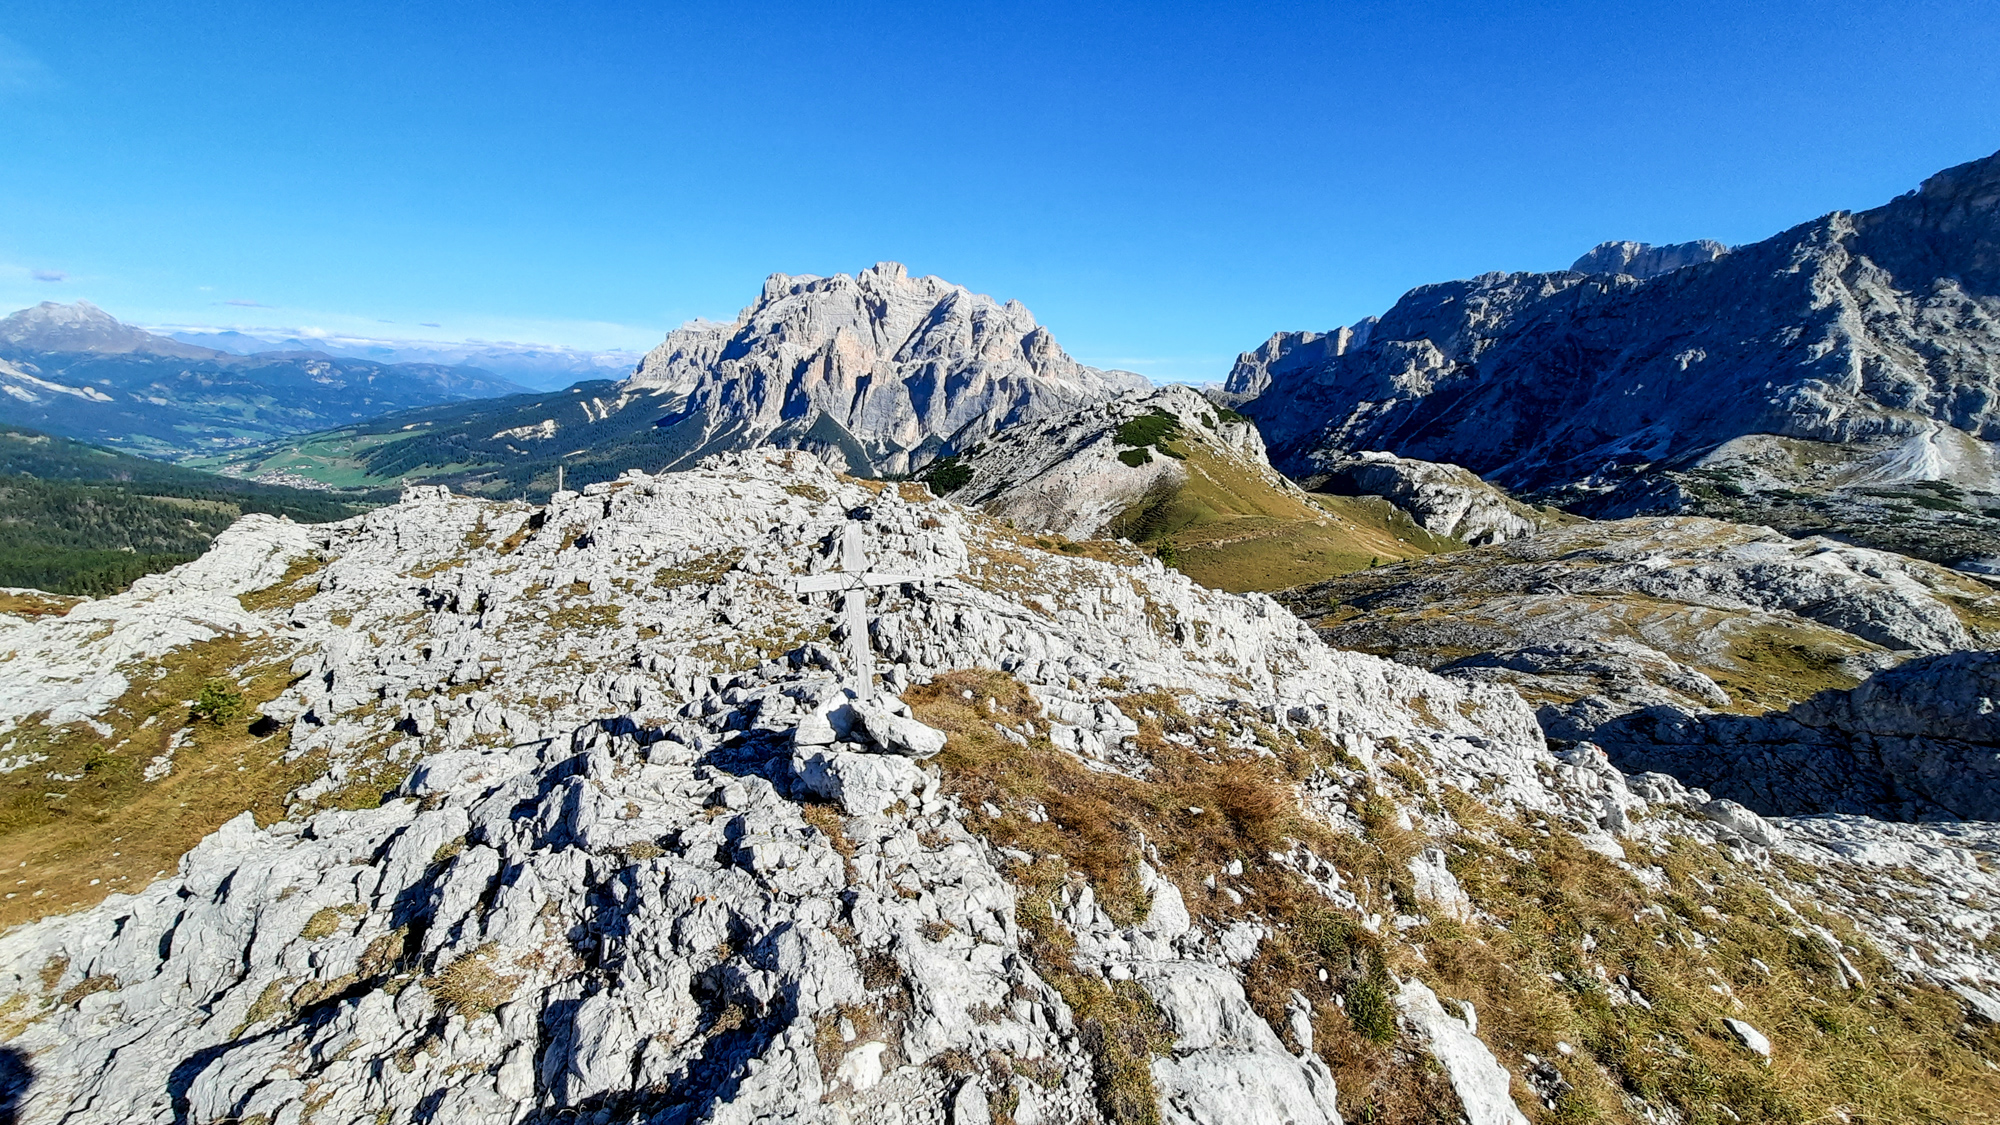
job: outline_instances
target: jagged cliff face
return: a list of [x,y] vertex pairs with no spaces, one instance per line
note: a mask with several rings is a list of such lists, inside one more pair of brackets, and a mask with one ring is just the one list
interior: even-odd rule
[[[21,880],[0,904],[0,1090],[24,1122],[267,1121],[1006,1123],[1410,1120],[1429,1115],[1500,1125],[1553,1111],[1635,1121],[1709,1116],[1720,1099],[1745,1121],[1788,1120],[1832,1099],[1869,1118],[1987,1113],[1997,1034],[1968,1015],[1997,1019],[1992,832],[1816,818],[1769,821],[1659,775],[1623,776],[1589,745],[1552,755],[1517,694],[1327,647],[1268,597],[1218,594],[1144,559],[1122,564],[1045,551],[925,489],[836,478],[815,457],[766,449],[560,494],[545,508],[455,497],[430,487],[349,523],[308,528],[246,516],[200,561],[64,615],[4,616],[0,690],[11,776],[63,809],[37,820],[17,808],[0,848]],[[888,698],[853,699],[829,607],[791,592],[794,578],[835,570],[847,528],[859,530],[872,568],[910,577],[873,595],[869,629]],[[193,849],[155,855],[205,817]]]
[[851,277],[770,276],[760,298],[729,325],[697,321],[672,333],[644,359],[628,387],[687,396],[663,426],[699,417],[706,447],[720,437],[740,447],[772,441],[840,455],[856,471],[906,472],[930,460],[946,444],[962,448],[1007,425],[1148,385],[1142,376],[1086,367],[1072,360],[1021,303],[997,301],[934,277],[911,278],[899,263],[883,263]]
[[1755,244],[1643,278],[1608,260],[1603,273],[1494,274],[1412,290],[1358,341],[1330,349],[1322,339],[1299,344],[1334,353],[1294,364],[1280,339],[1272,356],[1245,356],[1229,389],[1257,396],[1240,408],[1258,420],[1281,468],[1304,474],[1319,457],[1373,449],[1464,466],[1512,490],[1558,495],[1598,512],[1671,507],[1690,498],[1666,473],[1702,469],[1704,456],[1730,441],[1758,434],[1813,445],[1772,470],[1773,480],[1807,481],[1815,488],[1887,487],[1932,479],[1977,492],[1996,489],[1994,443],[2000,429],[2000,154],[1934,175],[1920,190],[1872,211],[1833,214]]

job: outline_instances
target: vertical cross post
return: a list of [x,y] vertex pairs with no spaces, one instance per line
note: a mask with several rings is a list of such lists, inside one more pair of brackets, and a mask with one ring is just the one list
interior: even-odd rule
[[842,594],[841,614],[847,631],[846,656],[856,698],[863,701],[871,699],[874,693],[873,651],[868,626],[866,600],[868,588],[926,580],[927,576],[869,571],[859,523],[852,520],[842,527],[839,554],[841,571],[800,577],[793,584],[798,593],[837,592]]

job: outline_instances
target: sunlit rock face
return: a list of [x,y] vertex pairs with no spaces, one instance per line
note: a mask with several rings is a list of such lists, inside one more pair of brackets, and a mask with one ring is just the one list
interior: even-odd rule
[[1086,367],[1071,359],[1019,301],[1001,302],[932,276],[911,278],[900,263],[882,263],[852,276],[771,275],[760,297],[731,324],[696,321],[672,333],[646,357],[627,384],[633,390],[683,394],[686,399],[662,425],[698,418],[708,443],[722,438],[739,447],[772,442],[836,454],[851,471],[901,473],[923,465],[948,444],[962,449],[1003,426],[1148,385],[1141,375]]

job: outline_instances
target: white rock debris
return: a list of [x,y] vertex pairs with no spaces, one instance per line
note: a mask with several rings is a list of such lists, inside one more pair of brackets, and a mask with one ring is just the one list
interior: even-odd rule
[[1769,1039],[1760,1031],[1746,1022],[1732,1018],[1724,1018],[1723,1023],[1744,1047],[1767,1060],[1771,1057],[1772,1049]]

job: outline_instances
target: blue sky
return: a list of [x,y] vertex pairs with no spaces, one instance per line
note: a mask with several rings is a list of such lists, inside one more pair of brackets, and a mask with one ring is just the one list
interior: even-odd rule
[[1029,306],[1076,357],[1168,379],[1220,378],[1233,356],[1278,329],[1325,328],[1383,310],[1408,286],[1496,269],[1559,269],[1600,239],[1751,241],[1833,209],[1877,205],[1940,168],[2000,150],[2000,5],[1989,3],[1466,4],[802,5],[45,3],[0,2],[0,303],[86,298],[138,323],[304,326],[412,338],[485,337],[641,349],[687,317],[732,317],[770,272],[846,273],[887,258]]

